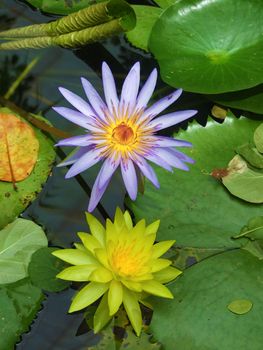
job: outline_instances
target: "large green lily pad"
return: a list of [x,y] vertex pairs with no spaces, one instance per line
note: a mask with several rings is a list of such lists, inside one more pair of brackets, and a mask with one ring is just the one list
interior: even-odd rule
[[258,85],[263,82],[263,31],[262,26],[263,8],[261,0],[245,1],[227,0],[182,0],[167,8],[154,25],[149,42],[149,48],[159,62],[162,79],[173,87],[181,87],[187,91],[207,93],[220,93],[245,89]]
[[[53,148],[53,142],[37,128],[33,128],[36,136],[39,142],[39,151],[37,161],[31,174],[24,180],[16,183],[16,188],[14,188],[13,184],[8,182],[0,181],[0,229],[12,221],[34,200],[36,196],[41,190],[43,185],[46,181],[51,169],[55,156],[55,152]],[[1,110],[15,115],[19,117],[18,115],[6,108],[1,109]]]
[[253,140],[253,134],[259,123],[242,117],[238,119],[233,116],[228,116],[224,122],[220,124],[210,118],[205,128],[194,122],[189,125],[186,131],[180,131],[176,138],[188,140],[193,143],[193,148],[181,149],[197,162],[190,166],[190,171],[186,172],[176,169],[171,173],[158,167],[155,168],[160,182],[160,189],[156,190],[150,183],[146,182],[144,195],[140,194],[135,202],[129,201],[127,206],[133,211],[136,221],[144,217],[149,223],[159,218],[161,222],[157,240],[176,239],[178,246],[202,248],[214,248],[239,247],[241,242],[233,241],[230,237],[239,233],[242,227],[251,217],[262,215],[263,205],[247,203],[233,196],[225,189],[220,180],[210,175],[214,169],[226,168],[229,162],[235,154],[236,147]]
[[[182,276],[169,286],[174,296],[174,300],[154,300],[154,310],[153,317],[150,327],[153,334],[164,346],[166,350],[180,349],[195,350],[223,350],[236,349],[245,350],[249,349],[262,350],[263,337],[261,324],[263,309],[263,297],[262,293],[263,283],[263,265],[261,261],[245,251],[237,250],[226,252],[209,258],[187,269]],[[241,300],[245,300],[253,306],[246,313],[238,315],[227,309],[230,304],[236,303]]]

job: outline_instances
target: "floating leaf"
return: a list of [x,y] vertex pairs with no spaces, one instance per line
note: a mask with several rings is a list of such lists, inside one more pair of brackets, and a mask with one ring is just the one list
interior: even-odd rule
[[0,180],[11,182],[15,182],[23,180],[29,176],[33,169],[38,158],[39,142],[35,135],[33,128],[27,123],[23,121],[13,114],[2,112],[0,111]]
[[263,157],[253,145],[247,143],[243,145],[236,148],[236,152],[240,155],[248,162],[253,166],[259,169],[262,169],[263,167]]
[[139,194],[135,202],[127,201],[129,208],[133,211],[136,221],[144,217],[149,223],[160,217],[161,223],[157,235],[157,239],[176,239],[176,243],[179,247],[212,248],[237,247],[237,241],[233,241],[230,237],[240,232],[242,225],[252,217],[262,215],[263,205],[254,205],[240,200],[229,194],[219,180],[210,175],[216,169],[224,168],[233,157],[237,146],[244,143],[253,138],[254,131],[259,124],[259,122],[243,118],[238,119],[234,117],[228,116],[221,125],[210,118],[205,128],[194,122],[189,125],[186,131],[182,130],[174,137],[192,142],[193,148],[183,149],[187,154],[197,162],[190,167],[189,173],[178,170],[171,173],[159,168],[155,168],[161,187],[158,191],[146,180],[144,196]]
[[261,0],[247,1],[241,1],[237,4],[236,0],[190,0],[177,2],[172,6],[168,7],[156,22],[152,30],[149,42],[149,49],[154,55],[160,65],[162,78],[165,82],[174,87],[181,87],[187,91],[207,93],[219,93],[246,89],[262,83],[263,59],[262,21],[263,9]]
[[57,292],[69,287],[70,283],[56,278],[56,275],[60,272],[65,268],[65,263],[51,254],[54,251],[58,248],[51,248],[45,247],[39,249],[32,255],[31,260],[28,267],[28,273],[32,284],[40,288],[50,292]]
[[163,10],[157,7],[149,6],[138,5],[134,5],[133,8],[135,12],[136,16],[136,26],[132,31],[127,32],[126,36],[130,43],[135,46],[143,50],[148,51],[148,42],[151,31],[154,24]]
[[254,141],[258,151],[261,153],[263,153],[263,123],[255,130],[254,137]]
[[29,3],[39,9],[43,11],[48,13],[64,15],[72,13],[96,3],[102,2],[105,0],[51,0],[25,0]]
[[252,241],[248,240],[247,243],[241,248],[247,251],[251,254],[256,257],[260,260],[262,260],[263,258],[263,251],[262,242],[258,241]]
[[151,341],[152,336],[144,332],[141,333],[140,337],[136,336],[133,331],[129,328],[127,328],[125,336],[119,350],[160,350],[162,347],[160,343],[154,342]]
[[[42,186],[46,181],[51,169],[55,156],[55,152],[53,148],[53,142],[39,130],[35,128],[33,128],[39,143],[39,149],[37,161],[30,176],[16,184],[16,191],[11,183],[0,181],[0,229],[16,218],[28,205],[35,198],[37,194],[42,188]],[[0,112],[15,114],[6,108],[2,108]],[[31,150],[27,153],[30,154]],[[16,114],[17,117],[20,117]]]
[[231,302],[227,307],[230,311],[236,314],[241,315],[245,314],[250,311],[253,305],[251,301],[246,299],[239,299]]
[[0,327],[1,331],[0,344],[0,349],[7,350],[13,350],[17,341],[19,340],[21,334],[27,331],[34,318],[36,313],[39,309],[44,296],[40,289],[30,284],[27,279],[25,279],[5,287],[0,286]]
[[154,0],[154,2],[160,6],[162,8],[166,8],[172,5],[177,1],[175,0]]
[[238,155],[236,155],[229,164],[228,169],[228,175],[222,178],[223,183],[230,193],[239,198],[248,202],[253,203],[263,203],[263,173],[256,172],[248,168],[246,162]]
[[[154,310],[150,329],[154,335],[163,345],[165,349],[174,349],[176,344],[177,349],[202,350],[220,349],[224,350],[235,349],[245,350],[250,349],[260,350],[262,346],[262,331],[258,324],[263,312],[263,297],[262,293],[263,283],[263,263],[244,250],[234,250],[211,257],[187,269],[181,277],[169,286],[174,296],[174,300],[153,300]],[[240,317],[228,311],[227,306],[231,301],[240,299],[253,300],[253,309],[249,312]]]
[[21,219],[17,219],[0,231],[0,284],[11,283],[24,278],[27,276],[27,267],[33,253],[38,249],[47,245],[47,239],[42,229],[34,223],[28,220]]
[[232,237],[236,239],[241,237],[245,237],[249,238],[253,240],[263,240],[263,216],[259,216],[257,217],[251,218],[248,222],[241,230],[239,235]]

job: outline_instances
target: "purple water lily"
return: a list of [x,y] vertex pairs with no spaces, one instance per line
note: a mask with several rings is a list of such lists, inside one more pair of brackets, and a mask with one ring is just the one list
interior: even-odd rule
[[123,84],[120,98],[118,98],[114,78],[108,65],[104,62],[102,66],[102,77],[106,104],[90,83],[85,78],[81,79],[83,87],[88,99],[89,103],[65,88],[59,88],[60,92],[77,110],[64,107],[54,107],[55,111],[70,121],[84,128],[88,133],[59,141],[58,146],[76,146],[80,147],[75,153],[60,165],[61,166],[73,164],[65,177],[70,178],[84,171],[100,161],[104,161],[93,186],[89,204],[88,211],[92,212],[97,205],[105,191],[115,170],[120,167],[124,184],[131,199],[136,200],[138,186],[137,181],[136,168],[159,189],[159,184],[155,173],[148,160],[172,172],[172,167],[188,170],[186,163],[193,163],[192,159],[173,147],[191,147],[191,143],[173,138],[156,135],[156,132],[181,122],[196,114],[195,110],[178,111],[156,117],[180,97],[183,90],[179,89],[146,108],[148,103],[154,91],[157,79],[157,72],[155,68],[139,92],[140,76],[140,66],[139,61],[132,67]]

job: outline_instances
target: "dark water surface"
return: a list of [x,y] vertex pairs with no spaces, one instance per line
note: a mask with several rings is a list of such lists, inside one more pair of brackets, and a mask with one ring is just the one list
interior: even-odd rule
[[[100,79],[101,63],[105,60],[111,67],[117,80],[119,91],[122,82],[129,69],[138,59],[142,66],[142,82],[156,64],[150,56],[133,48],[120,36],[108,40],[101,43],[89,45],[81,49],[71,50],[60,48],[53,48],[37,50],[6,51],[0,52],[0,95],[4,94],[8,88],[25,66],[36,56],[40,57],[39,62],[11,99],[26,110],[42,114],[58,128],[77,134],[79,129],[51,110],[52,105],[66,105],[57,88],[63,86],[84,97],[80,81],[81,76],[88,78],[93,85],[102,93],[102,87]],[[84,212],[87,207],[89,191],[97,173],[98,167],[94,167],[78,179],[64,180],[64,176],[67,169],[54,168],[52,174],[39,197],[26,211],[23,216],[33,220],[39,224],[43,225],[51,246],[70,247],[72,243],[77,240],[76,231],[87,231],[87,227],[84,217]],[[83,318],[82,314],[66,315],[74,292],[73,288],[62,292],[48,294],[29,332],[24,335],[17,346],[17,350],[84,350],[97,343],[99,336],[95,336],[90,332],[75,337]],[[0,0],[0,29],[50,21],[52,16],[48,16],[34,10],[22,2],[13,0]],[[106,215],[112,216],[117,205],[123,207],[124,190],[120,181],[120,175],[116,174],[102,201],[103,209],[97,210],[93,213],[103,221]],[[185,94],[178,108],[197,108],[196,104],[201,104],[205,110],[211,107],[192,94]],[[159,82],[156,97],[171,90]]]

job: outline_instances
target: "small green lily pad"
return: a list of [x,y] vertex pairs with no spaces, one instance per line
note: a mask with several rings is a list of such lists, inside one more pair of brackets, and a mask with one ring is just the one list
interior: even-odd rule
[[236,314],[241,315],[248,313],[251,309],[253,305],[253,304],[250,300],[244,299],[239,299],[233,301],[227,306],[228,310]]

